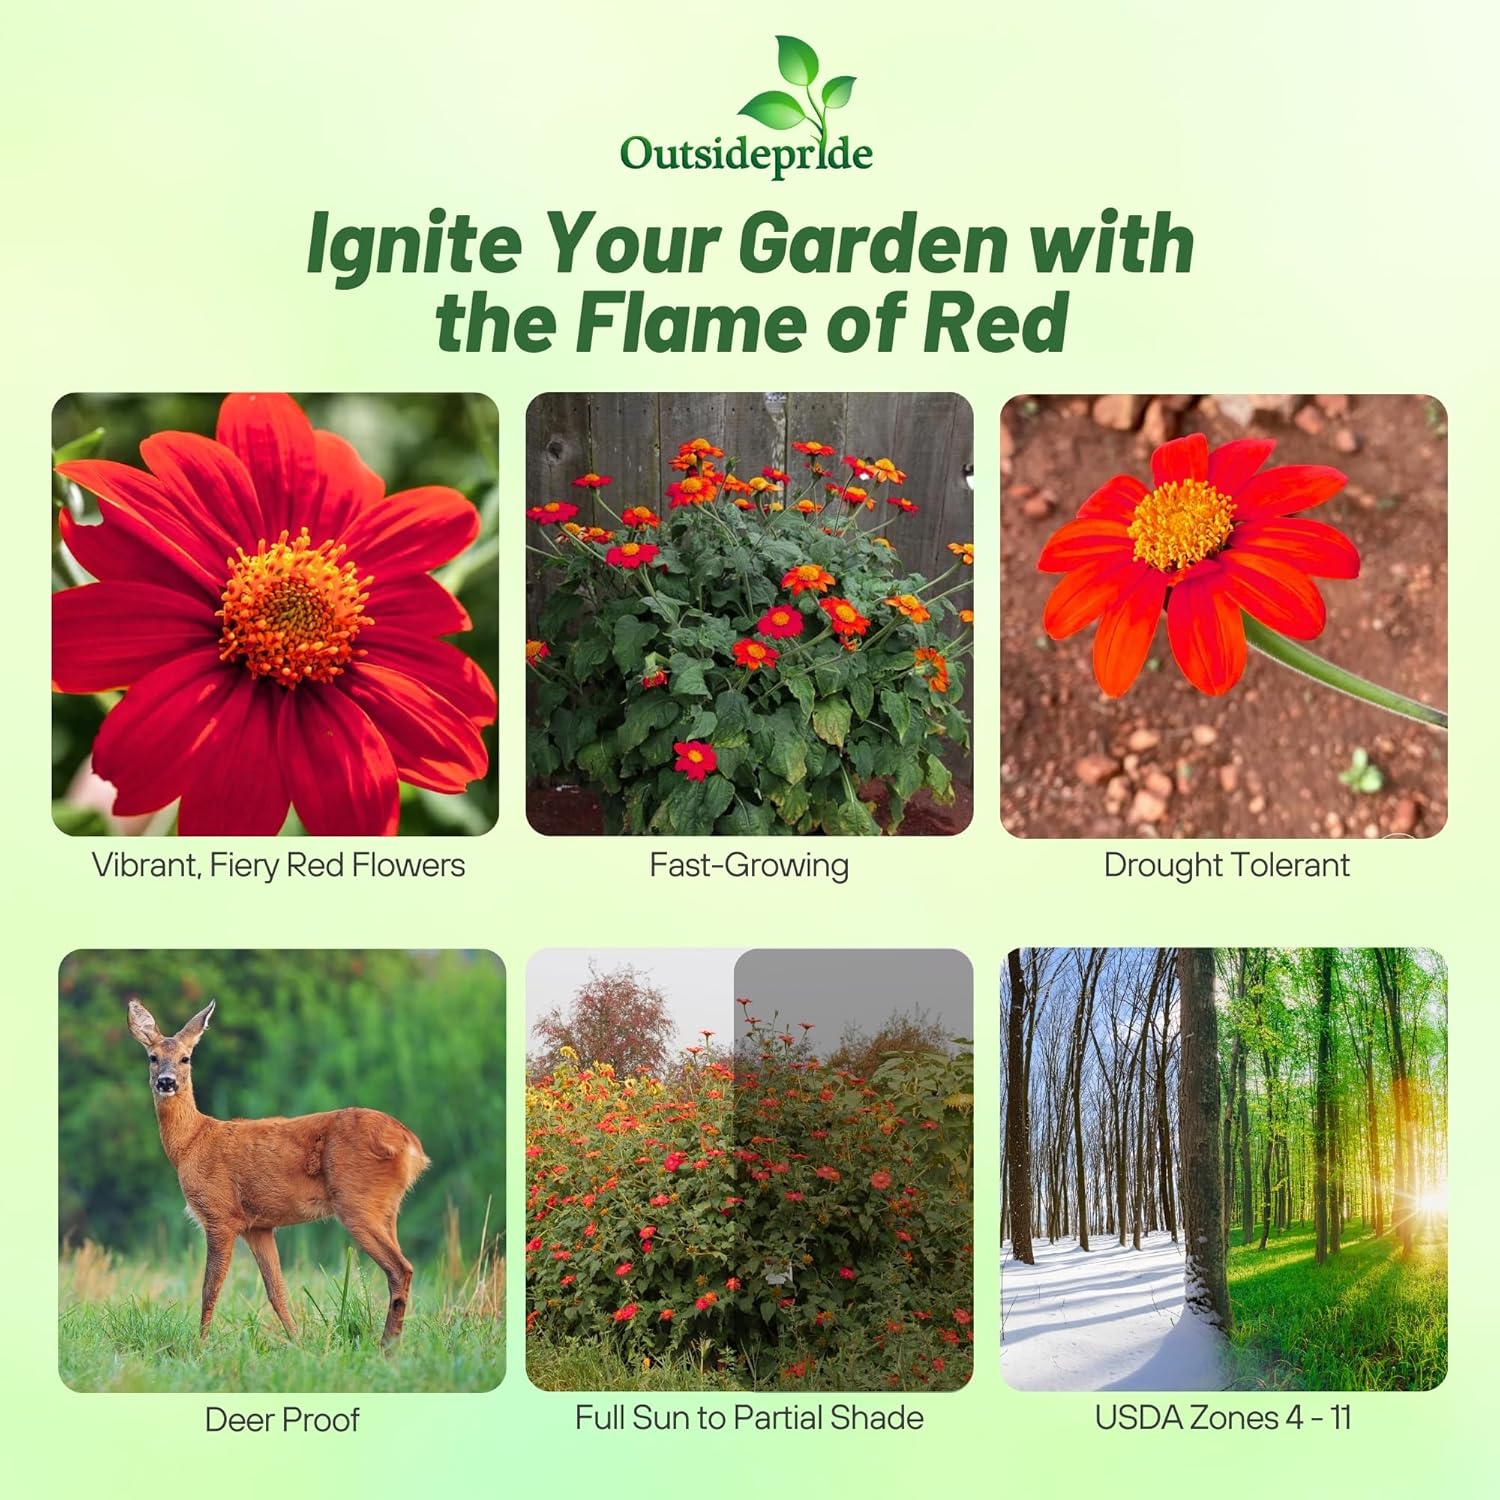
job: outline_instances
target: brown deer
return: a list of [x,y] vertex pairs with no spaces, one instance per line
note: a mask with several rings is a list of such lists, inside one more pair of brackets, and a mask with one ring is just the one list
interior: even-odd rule
[[388,1279],[389,1301],[383,1343],[400,1337],[414,1271],[397,1240],[397,1214],[407,1191],[429,1162],[416,1135],[396,1119],[378,1111],[354,1107],[290,1118],[220,1120],[201,1113],[194,1102],[190,1061],[216,1007],[213,1001],[172,1037],[163,1037],[149,1011],[133,998],[128,1004],[129,1031],[149,1053],[149,1080],[164,1152],[176,1170],[190,1216],[201,1226],[207,1243],[199,1336],[206,1336],[238,1236],[245,1240],[257,1262],[269,1301],[289,1336],[296,1337],[275,1239],[276,1228],[333,1217],[342,1223],[356,1244],[380,1266]]

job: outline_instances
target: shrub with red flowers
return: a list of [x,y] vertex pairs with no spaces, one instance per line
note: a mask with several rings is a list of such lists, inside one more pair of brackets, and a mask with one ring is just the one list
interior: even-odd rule
[[617,1077],[608,1066],[585,1067],[573,1056],[527,1088],[527,1335],[535,1353],[579,1340],[613,1349],[624,1372],[677,1357],[734,1385],[798,1389],[945,1389],[964,1384],[972,1371],[972,1052],[917,1050],[890,1054],[867,1079],[824,1063],[802,1033],[750,1018],[735,1050],[715,1059],[699,1048],[671,1078]]
[[527,766],[533,782],[578,778],[599,796],[609,833],[870,834],[883,831],[865,794],[875,782],[885,786],[887,831],[899,827],[909,799],[925,785],[940,803],[953,798],[945,752],[968,748],[968,722],[959,705],[972,632],[951,597],[968,587],[973,544],[954,543],[952,565],[934,581],[906,570],[890,534],[919,505],[905,496],[883,497],[906,475],[888,458],[830,463],[832,448],[812,441],[792,445],[806,460],[798,480],[774,466],[749,467],[749,480],[706,438],[681,444],[661,511],[636,494],[615,507],[600,475],[579,478],[617,525],[607,533],[575,523],[570,501],[530,507],[532,548],[552,575],[551,590],[528,633],[547,653],[528,648],[532,697]]

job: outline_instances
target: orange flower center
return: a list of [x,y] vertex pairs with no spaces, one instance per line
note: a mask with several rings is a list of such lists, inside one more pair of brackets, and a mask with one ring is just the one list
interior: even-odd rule
[[838,619],[843,622],[853,622],[858,618],[857,613],[854,608],[846,604],[841,604],[836,608],[835,613]]
[[305,528],[291,541],[286,531],[268,547],[263,541],[254,555],[242,550],[229,563],[230,572],[222,595],[220,657],[223,661],[241,660],[254,677],[269,677],[290,690],[304,680],[327,682],[339,675],[354,657],[353,641],[363,626],[371,622],[364,612],[370,578],[360,579],[352,563],[343,562],[344,545],[328,541],[314,547]]
[[789,612],[783,609],[778,609],[772,612],[772,619],[776,624],[781,625],[788,623],[791,618]]
[[688,760],[695,764],[702,763],[704,758],[702,752],[695,749],[687,752],[687,756]]
[[1223,547],[1233,527],[1235,508],[1233,499],[1200,479],[1167,482],[1146,495],[1137,505],[1127,533],[1134,542],[1134,558],[1164,572],[1176,572],[1209,557]]
[[822,575],[822,571],[819,567],[812,565],[800,565],[796,571],[796,575],[799,579],[809,581],[818,581]]
[[630,542],[623,545],[622,552],[627,556],[635,556],[640,552],[641,548],[639,543]]

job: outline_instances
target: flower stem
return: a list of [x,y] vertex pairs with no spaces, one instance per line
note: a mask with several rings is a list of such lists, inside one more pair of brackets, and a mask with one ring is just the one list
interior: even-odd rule
[[1331,663],[1297,643],[1270,629],[1247,615],[1243,618],[1247,640],[1260,653],[1302,675],[1345,694],[1401,716],[1447,730],[1448,712],[1424,704],[1378,685]]

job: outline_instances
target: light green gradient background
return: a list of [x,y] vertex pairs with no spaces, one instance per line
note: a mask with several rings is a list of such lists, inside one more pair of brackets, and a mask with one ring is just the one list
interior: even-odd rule
[[[1086,1479],[1124,1495],[1233,1476],[1292,1495],[1348,1484],[1361,1494],[1476,1493],[1492,1458],[1495,1198],[1488,1144],[1493,1100],[1494,710],[1488,626],[1497,517],[1489,450],[1494,419],[1494,22],[1474,5],[1109,5],[905,7],[844,3],[724,16],[703,5],[511,7],[474,3],[119,7],[88,0],[9,18],[0,117],[6,172],[6,318],[0,365],[0,484],[13,525],[0,599],[11,693],[3,754],[9,820],[5,1231],[0,1390],[10,1470],[21,1480],[142,1497],[190,1486],[224,1496],[451,1487],[465,1493],[710,1490],[716,1494],[1081,1489]],[[57,963],[73,947],[186,944],[489,946],[519,980],[531,951],[556,944],[741,946],[748,942],[963,947],[976,969],[980,1079],[976,1327],[987,1342],[997,1330],[996,973],[1013,943],[1429,943],[1448,955],[1453,986],[1452,1349],[1449,1381],[1433,1395],[1352,1397],[1355,1431],[1156,1438],[1094,1431],[1092,1397],[1010,1393],[992,1353],[967,1391],[927,1402],[928,1430],[914,1437],[573,1436],[571,1400],[530,1390],[515,1316],[507,1381],[491,1395],[364,1398],[359,1438],[204,1437],[201,1397],[78,1397],[55,1378],[53,998]],[[497,400],[515,546],[504,554],[500,820],[493,835],[465,843],[470,878],[443,886],[118,886],[93,877],[86,845],[52,829],[47,804],[45,457],[50,406],[66,390],[227,388],[477,389]],[[1105,885],[1099,846],[1013,842],[997,823],[997,413],[1019,391],[1116,390],[1431,391],[1449,410],[1453,605],[1451,823],[1438,839],[1356,848],[1349,888],[1222,883],[1183,890]],[[976,817],[952,841],[857,843],[844,888],[646,884],[647,843],[546,841],[527,830],[522,810],[522,414],[542,389],[957,389],[976,409]],[[1167,207],[1197,235],[1191,276],[1076,278],[1064,356],[622,356],[440,356],[431,309],[454,277],[383,278],[350,294],[301,272],[313,209],[347,222],[420,222],[433,204],[523,229],[523,270],[490,283],[493,296],[572,309],[586,286],[645,285],[656,300],[875,304],[896,278],[748,277],[722,255],[713,274],[685,279],[551,275],[544,210],[596,208],[602,222],[738,224],[755,207],[782,206],[796,221],[881,223],[913,207],[926,223],[1004,223],[1022,251],[1025,226]],[[773,32],[790,26],[860,84],[840,123],[877,152],[874,170],[772,184],[755,175],[626,173],[613,154],[627,132],[667,141],[738,133],[737,105],[775,82]],[[1015,256],[1013,272],[976,293],[1025,307],[1049,294]],[[514,997],[510,1057],[521,1059],[523,996]],[[520,1141],[522,1093],[511,1090],[510,1133]],[[525,1179],[513,1154],[511,1225]]]

